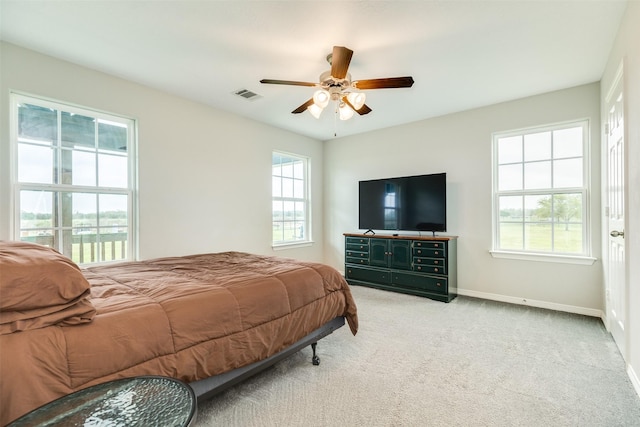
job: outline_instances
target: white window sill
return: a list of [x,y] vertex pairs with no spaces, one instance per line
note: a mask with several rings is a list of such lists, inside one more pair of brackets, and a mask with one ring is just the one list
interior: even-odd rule
[[285,243],[274,245],[272,245],[272,249],[277,251],[278,250],[294,249],[296,248],[307,247],[312,246],[314,242],[312,241],[305,241],[301,242],[297,242]]
[[592,257],[584,256],[562,255],[543,254],[519,252],[494,250],[489,250],[493,258],[512,259],[530,261],[549,262],[560,263],[586,265],[593,265],[597,259]]

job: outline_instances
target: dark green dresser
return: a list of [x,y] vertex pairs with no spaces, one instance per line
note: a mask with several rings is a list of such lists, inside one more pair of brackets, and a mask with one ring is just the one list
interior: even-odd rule
[[439,301],[449,302],[457,296],[457,237],[450,236],[444,237],[400,236],[352,234],[345,233],[345,276],[349,284],[366,286],[427,297]]

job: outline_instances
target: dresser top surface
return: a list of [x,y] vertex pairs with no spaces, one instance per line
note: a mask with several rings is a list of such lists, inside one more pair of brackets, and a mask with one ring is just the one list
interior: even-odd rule
[[447,241],[454,240],[458,238],[458,236],[427,236],[405,235],[372,234],[354,233],[342,233],[346,237],[352,237],[375,238],[391,239],[412,240],[425,240],[432,241],[436,240],[441,241]]

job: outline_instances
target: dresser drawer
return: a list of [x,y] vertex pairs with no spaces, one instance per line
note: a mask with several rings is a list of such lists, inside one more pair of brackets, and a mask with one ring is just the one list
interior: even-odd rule
[[432,249],[439,249],[444,250],[445,248],[445,244],[444,242],[434,241],[413,241],[413,247],[415,248]]
[[347,243],[346,246],[346,250],[349,251],[359,251],[368,252],[369,250],[369,246],[368,244],[356,243]]
[[365,265],[369,265],[369,263],[368,258],[367,258],[347,257],[346,258],[345,262],[348,264],[354,264]]
[[414,264],[413,266],[413,270],[417,272],[425,273],[438,274],[446,274],[446,268],[443,266],[434,266],[428,265]]
[[387,284],[391,283],[391,273],[388,271],[369,268],[362,268],[347,266],[345,273],[346,278],[348,279]]
[[347,246],[351,244],[364,245],[368,247],[369,242],[369,238],[351,237],[346,237],[346,244]]
[[444,248],[433,248],[415,247],[414,245],[413,252],[413,256],[424,257],[430,257],[435,258],[440,257],[444,257],[446,256]]
[[423,275],[413,274],[409,273],[393,272],[393,284],[399,286],[446,294],[448,292],[447,283],[447,279],[443,278],[428,277]]

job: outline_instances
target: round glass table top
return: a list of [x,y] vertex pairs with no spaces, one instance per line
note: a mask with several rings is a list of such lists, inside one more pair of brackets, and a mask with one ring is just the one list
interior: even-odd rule
[[117,380],[93,386],[65,396],[36,409],[11,423],[10,427],[27,426],[83,426],[87,427],[180,426],[188,426],[195,417],[197,403],[195,395],[191,387],[181,381],[167,377],[153,376],[145,376]]

